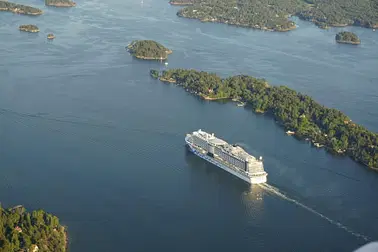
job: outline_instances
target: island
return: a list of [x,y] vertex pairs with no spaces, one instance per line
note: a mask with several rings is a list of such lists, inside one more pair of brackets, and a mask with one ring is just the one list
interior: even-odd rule
[[36,210],[30,213],[21,205],[7,209],[2,208],[0,204],[0,251],[27,251],[34,252],[38,251],[53,252],[63,252],[67,251],[67,237],[66,228],[61,225],[57,217],[42,210]]
[[343,31],[336,34],[335,39],[337,43],[351,44],[356,45],[360,44],[361,42],[357,35],[351,32]]
[[271,86],[265,79],[259,79],[245,75],[237,75],[222,79],[214,73],[209,73],[201,71],[181,69],[169,69],[161,72],[154,70],[150,70],[150,75],[154,78],[164,82],[169,82],[184,88],[187,91],[204,99],[212,100],[221,99],[231,99],[235,101],[246,102],[253,111],[260,114],[265,114],[275,119],[278,124],[284,128],[286,132],[292,132],[294,137],[312,142],[314,146],[325,147],[327,151],[337,155],[345,155],[350,157],[354,160],[373,169],[378,170],[378,134],[370,131],[360,125],[353,123],[351,119],[337,109],[328,108],[314,101],[310,96],[299,93],[285,86]]
[[51,40],[55,38],[55,35],[51,33],[47,35],[47,37],[50,41]]
[[76,6],[76,3],[70,0],[45,0],[45,5],[49,6],[60,7],[72,7]]
[[327,1],[321,0],[261,0],[257,1],[249,0],[230,1],[228,0],[170,0],[171,5],[188,5],[177,12],[177,16],[194,19],[197,19],[203,22],[216,22],[250,28],[272,31],[289,31],[296,28],[295,23],[289,19],[292,16],[297,16],[302,19],[313,22],[321,28],[326,29],[331,26],[345,26],[352,25],[370,28],[378,28],[378,6],[374,0],[347,0],[343,1],[337,0],[331,0]]
[[19,30],[22,31],[28,32],[35,33],[40,31],[38,27],[36,25],[28,24],[26,25],[21,25],[19,26]]
[[169,57],[167,56],[173,52],[169,49],[165,47],[159,43],[152,40],[139,40],[137,41],[132,41],[126,48],[133,56],[140,59],[151,60],[165,60]]
[[0,11],[6,11],[15,13],[19,14],[30,15],[40,15],[44,12],[43,11],[37,8],[32,7],[24,5],[14,3],[6,1],[0,1]]

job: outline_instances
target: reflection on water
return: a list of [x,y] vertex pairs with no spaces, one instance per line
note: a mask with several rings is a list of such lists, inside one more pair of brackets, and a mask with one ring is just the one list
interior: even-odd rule
[[257,185],[252,185],[247,189],[249,190],[244,191],[241,197],[241,200],[245,207],[247,216],[252,218],[248,219],[247,221],[251,220],[251,222],[258,223],[263,219],[264,213],[264,197],[265,197],[263,189]]

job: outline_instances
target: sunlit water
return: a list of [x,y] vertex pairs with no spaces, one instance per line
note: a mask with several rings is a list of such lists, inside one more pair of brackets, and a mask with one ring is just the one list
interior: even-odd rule
[[[298,21],[298,29],[288,33],[263,32],[178,18],[175,14],[178,8],[170,6],[165,0],[123,1],[78,1],[78,6],[70,9],[45,8],[41,0],[24,3],[42,8],[46,13],[39,17],[29,17],[0,12],[1,63],[0,69],[0,200],[5,207],[23,203],[28,209],[42,208],[59,216],[63,224],[69,227],[70,251],[228,251],[232,250],[279,251],[350,251],[369,240],[378,239],[378,202],[375,195],[378,190],[378,175],[348,159],[335,157],[289,137],[270,118],[255,115],[248,110],[229,104],[202,101],[178,88],[151,80],[148,74],[151,68],[165,69],[164,63],[135,60],[123,49],[133,39],[151,39],[159,41],[174,51],[169,57],[167,68],[183,67],[215,72],[223,76],[242,73],[264,78],[274,85],[285,85],[312,96],[322,104],[340,109],[357,122],[376,132],[378,128],[378,48],[378,32],[354,27],[345,29],[358,33],[363,43],[359,46],[338,45],[334,41],[334,34],[341,29],[320,30],[310,23]],[[254,155],[264,157],[269,185],[250,187],[241,181],[186,152],[184,146],[184,134],[199,128],[210,131],[230,142],[239,143]],[[18,25],[32,22],[40,27],[40,34],[19,33]],[[46,41],[46,35],[51,32],[56,35],[55,41]]]

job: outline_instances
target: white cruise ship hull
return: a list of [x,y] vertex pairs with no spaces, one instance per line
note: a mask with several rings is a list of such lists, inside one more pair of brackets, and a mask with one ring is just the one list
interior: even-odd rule
[[224,170],[228,172],[241,179],[250,184],[258,184],[267,182],[267,175],[265,174],[260,175],[262,176],[248,176],[240,173],[229,167],[223,163],[203,153],[192,145],[188,140],[186,136],[185,141],[190,151],[194,154],[207,161]]

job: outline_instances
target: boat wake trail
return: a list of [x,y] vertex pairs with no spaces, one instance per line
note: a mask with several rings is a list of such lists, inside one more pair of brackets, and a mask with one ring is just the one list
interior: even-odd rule
[[372,239],[362,234],[354,232],[354,231],[340,223],[340,222],[335,221],[311,208],[289,197],[282,192],[277,188],[266,183],[261,183],[263,184],[258,184],[261,188],[268,192],[280,197],[281,198],[291,202],[301,207],[318,216],[332,224],[337,226],[337,227],[342,229],[346,231],[356,237],[362,239],[366,241],[370,241]]

